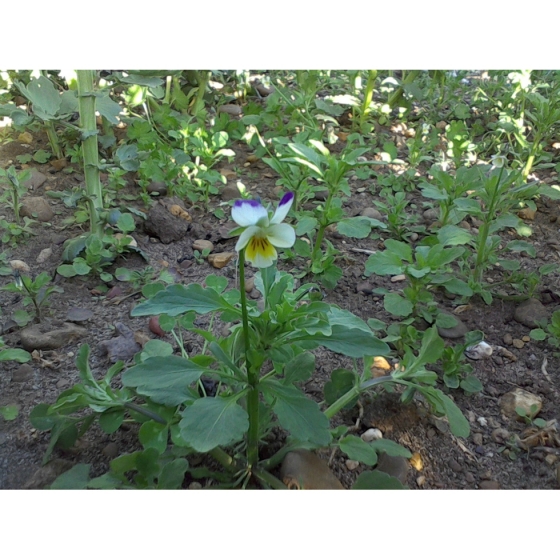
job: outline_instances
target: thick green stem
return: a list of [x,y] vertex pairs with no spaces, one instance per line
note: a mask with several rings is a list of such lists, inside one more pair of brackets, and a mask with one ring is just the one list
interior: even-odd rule
[[84,163],[84,170],[90,215],[90,232],[102,235],[102,224],[99,217],[99,213],[103,208],[102,188],[99,176],[97,130],[95,110],[94,79],[94,72],[90,70],[78,70],[77,73],[80,122],[83,137],[82,144]]
[[255,371],[252,366],[249,357],[250,344],[246,294],[245,287],[245,249],[239,252],[240,295],[241,302],[243,331],[245,350],[246,371],[250,390],[247,397],[247,411],[249,418],[249,425],[247,445],[247,459],[249,471],[258,463],[258,440],[259,428],[258,417],[259,393],[258,389],[259,377],[259,370]]
[[373,96],[374,87],[377,76],[377,70],[368,70],[368,80],[366,86],[366,90],[364,95],[364,99],[362,104],[360,116],[360,129],[362,129],[365,122],[370,112],[370,107]]
[[233,458],[220,448],[216,447],[208,452],[213,458],[221,464],[224,468],[230,472],[236,472],[240,469]]
[[477,284],[481,283],[484,270],[488,257],[487,241],[491,222],[494,220],[496,207],[500,192],[500,184],[504,168],[501,167],[497,182],[493,189],[487,211],[482,224],[479,230],[479,234],[477,244],[477,255],[474,272],[474,279]]
[[537,132],[535,136],[529,157],[527,161],[526,165],[523,170],[522,175],[523,182],[526,182],[529,175],[531,171],[541,139],[542,135]]
[[287,490],[289,488],[273,475],[268,472],[260,469],[256,469],[252,472],[257,480],[266,486],[275,489]]
[[403,95],[404,91],[404,86],[413,82],[420,73],[420,70],[412,70],[404,77],[402,81],[402,85],[398,87],[388,100],[388,104],[392,109],[400,101]]
[[56,159],[62,159],[63,155],[58,141],[58,137],[52,121],[45,121],[44,125],[46,130],[50,145],[55,155]]

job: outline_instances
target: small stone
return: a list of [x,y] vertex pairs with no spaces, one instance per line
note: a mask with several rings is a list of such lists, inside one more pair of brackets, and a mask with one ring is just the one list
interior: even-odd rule
[[42,186],[46,182],[47,178],[46,176],[35,168],[30,168],[31,174],[30,178],[22,183],[28,190],[35,190]]
[[515,348],[519,349],[523,348],[525,343],[521,340],[519,339],[514,339],[513,338],[512,343]]
[[75,339],[84,337],[88,334],[88,330],[71,323],[64,323],[63,327],[45,332],[42,331],[44,325],[34,325],[21,331],[21,341],[23,348],[29,351],[36,350],[52,350],[64,346]]
[[27,481],[23,486],[24,489],[42,489],[52,484],[56,478],[73,466],[72,462],[64,459],[53,459],[45,465],[37,469],[35,472]]
[[89,309],[73,307],[73,308],[69,309],[67,313],[67,320],[71,322],[78,323],[82,323],[87,321],[93,317],[93,312]]
[[509,438],[511,434],[510,433],[509,431],[502,428],[498,428],[494,429],[491,435],[492,440],[497,443],[502,444],[506,442]]
[[52,160],[49,162],[56,172],[59,172],[66,168],[68,164],[66,158],[59,158],[61,159],[56,159]]
[[512,345],[513,343],[513,339],[511,334],[507,333],[506,333],[503,338],[503,340],[504,344],[508,345]]
[[414,469],[418,471],[422,471],[423,469],[423,461],[421,456],[420,453],[416,452],[412,454],[412,455],[409,459],[410,464]]
[[38,256],[36,260],[37,264],[42,264],[48,260],[51,256],[53,251],[50,247],[43,249]]
[[479,483],[479,485],[480,489],[487,490],[495,490],[500,489],[500,483],[494,480],[484,480]]
[[383,438],[383,434],[382,434],[381,430],[380,430],[376,428],[371,428],[367,430],[360,436],[362,440],[369,443],[370,442],[378,440]]
[[118,455],[118,447],[116,443],[115,442],[111,442],[105,446],[102,451],[102,454],[109,458],[109,459],[113,459],[117,457]]
[[379,221],[383,220],[383,216],[378,209],[372,207],[368,207],[363,209],[360,213],[360,215],[366,217],[378,220]]
[[30,267],[24,261],[18,260],[11,260],[9,264],[13,270],[18,271],[21,273],[30,273],[31,271]]
[[202,488],[202,484],[196,481],[193,481],[193,482],[189,484],[188,489],[191,490],[201,490]]
[[20,216],[25,217],[34,218],[41,222],[49,222],[54,217],[54,213],[49,204],[43,197],[26,197],[22,202],[20,212]]
[[371,295],[373,291],[373,286],[367,281],[362,281],[357,284],[356,291],[358,293],[362,293],[365,295]]
[[481,417],[480,416],[477,420],[478,423],[483,427],[487,426],[488,423],[486,419],[487,418]]
[[447,122],[442,120],[436,123],[436,128],[440,130],[444,130],[446,128],[447,124]]
[[549,466],[553,466],[554,464],[558,459],[558,458],[556,455],[552,454],[547,454],[544,459],[544,460]]
[[[542,399],[536,395],[522,389],[518,388],[503,395],[500,400],[500,406],[502,413],[511,418],[515,418],[518,420],[523,420],[523,418],[517,414],[516,409],[519,408],[523,410],[526,416],[533,418],[538,415],[538,414],[542,408]],[[532,412],[532,406],[534,409]]]
[[426,223],[431,223],[437,220],[439,216],[438,212],[434,209],[428,209],[423,212],[423,217]]
[[[414,232],[410,234],[409,239],[411,242],[415,242],[418,240],[419,236],[416,232]],[[450,294],[454,296],[456,294]]]
[[314,196],[316,200],[322,201],[326,201],[329,195],[329,193],[328,189],[319,189],[314,192]]
[[471,472],[467,472],[466,474],[465,472],[465,478],[466,482],[471,483],[471,484],[475,482],[475,478],[473,474]]
[[255,285],[255,279],[254,277],[250,277],[245,279],[245,289],[246,293],[249,293],[254,289]]
[[115,324],[115,329],[119,336],[100,342],[99,345],[101,352],[107,355],[111,363],[115,363],[120,360],[126,362],[134,357],[134,355],[142,349],[141,345],[135,340],[134,332],[120,321]]
[[469,358],[474,360],[478,360],[485,359],[491,356],[493,352],[493,347],[486,342],[482,341],[475,345],[467,347],[465,351],[465,355]]
[[474,432],[472,436],[473,443],[478,446],[482,446],[483,444],[483,437],[482,433],[478,432]]
[[242,113],[242,109],[240,106],[232,104],[226,104],[219,107],[218,108],[218,113],[225,113],[234,116],[240,116]]
[[451,459],[448,464],[449,464],[449,466],[453,472],[459,473],[463,471],[463,467],[454,459]]
[[385,453],[381,453],[378,461],[377,470],[399,479],[402,484],[406,483],[409,466],[407,459],[401,456],[392,456]]
[[70,380],[63,379],[59,379],[61,380],[57,381],[56,386],[57,389],[62,389],[66,387],[70,384],[69,381]]
[[399,282],[406,280],[406,276],[404,274],[400,274],[398,275],[392,276],[390,280],[394,283]]
[[416,480],[418,486],[420,487],[424,486],[424,485],[426,481],[426,477],[424,475],[420,475]]
[[152,316],[149,321],[149,330],[153,333],[160,337],[164,337],[166,333],[164,332],[159,323],[159,316]]
[[107,293],[105,297],[109,300],[122,295],[123,294],[122,289],[118,286],[114,286],[114,287],[110,289]]
[[521,340],[526,343],[530,342],[531,340],[530,336],[525,335],[525,336],[522,337]]
[[526,207],[522,209],[517,213],[520,218],[527,220],[534,220],[537,210]]
[[441,433],[446,433],[449,431],[449,427],[448,423],[443,420],[439,418],[435,418],[434,420],[433,418],[433,423],[437,430]]
[[547,319],[548,315],[547,311],[543,304],[538,300],[534,298],[530,298],[519,305],[515,310],[514,315],[514,319],[518,322],[530,328],[537,328],[537,322]]
[[249,293],[249,297],[252,299],[257,300],[261,297],[261,294],[259,290],[255,288]]
[[234,257],[236,253],[230,252],[224,252],[220,253],[216,253],[208,256],[208,262],[215,268],[220,269],[226,266]]
[[239,199],[241,196],[240,192],[236,184],[228,183],[220,189],[220,198],[224,201],[229,201]]
[[34,370],[29,364],[23,364],[17,368],[12,375],[12,382],[20,383],[29,380],[33,376]]
[[205,240],[200,239],[193,242],[192,246],[193,250],[197,250],[201,252],[205,250],[209,250],[210,253],[214,248],[214,246],[211,241]]
[[351,471],[357,469],[359,466],[359,461],[351,460],[349,459],[345,461],[345,466],[346,464],[347,469]]
[[290,489],[345,489],[340,482],[324,462],[314,453],[308,450],[302,449],[288,452],[284,459],[280,471],[280,476],[285,485]]

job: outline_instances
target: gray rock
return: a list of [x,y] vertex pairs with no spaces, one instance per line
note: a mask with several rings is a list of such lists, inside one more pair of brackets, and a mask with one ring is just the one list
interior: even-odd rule
[[20,211],[21,216],[25,217],[34,218],[41,222],[49,222],[54,217],[54,213],[49,204],[43,197],[26,197],[22,203]]
[[53,350],[64,346],[75,339],[83,337],[88,334],[88,330],[71,323],[64,323],[63,327],[44,332],[43,331],[44,328],[49,328],[44,325],[33,325],[25,329],[21,333],[21,342],[24,349],[28,351],[39,350]]
[[328,189],[320,189],[314,192],[314,198],[317,200],[322,201],[326,201],[328,197],[329,193]]
[[445,311],[440,311],[440,313],[451,316],[458,322],[455,326],[447,328],[442,327],[438,327],[438,331],[439,335],[443,338],[454,339],[460,338],[468,332],[468,328],[457,316]]
[[425,221],[430,223],[433,222],[438,219],[439,215],[437,211],[435,209],[429,208],[423,212],[423,217]]
[[547,311],[543,304],[538,300],[534,298],[530,298],[519,305],[515,310],[514,315],[514,319],[518,322],[530,328],[537,328],[537,321],[547,320],[548,316]]
[[165,205],[160,203],[156,203],[151,207],[144,225],[145,231],[151,236],[159,238],[162,243],[167,244],[182,239],[186,234],[190,227],[190,223],[181,217],[172,215]]
[[167,193],[167,187],[165,183],[157,181],[152,181],[146,188],[147,192],[153,195],[161,196],[165,196]]
[[483,480],[485,481],[481,481],[479,485],[480,489],[489,490],[495,490],[500,489],[500,485],[498,481],[492,480]]
[[134,336],[134,332],[122,323],[118,322],[115,325],[115,329],[120,335],[109,340],[103,341],[99,344],[99,347],[102,352],[107,355],[112,364],[120,360],[125,362],[133,358],[135,354],[142,349],[141,345],[137,343]]
[[360,213],[360,215],[366,217],[374,219],[381,221],[383,218],[382,214],[376,208],[370,207],[368,207],[363,209]]
[[308,450],[302,449],[298,449],[287,454],[281,466],[280,475],[283,482],[291,489],[344,489],[342,485],[326,464],[314,453]]
[[75,307],[68,310],[67,315],[67,320],[71,322],[78,323],[86,322],[93,317],[93,313],[91,310],[83,308],[77,308]]
[[358,283],[356,289],[357,293],[362,293],[366,295],[371,295],[373,291],[373,287],[370,283],[366,281],[363,281]]
[[37,469],[24,485],[23,489],[42,489],[52,484],[56,478],[68,470],[73,466],[72,462],[62,459],[53,459],[43,466]]
[[22,364],[21,366],[16,369],[12,375],[12,382],[20,383],[29,380],[33,376],[34,370],[30,365],[26,364]]
[[381,453],[378,460],[377,469],[398,479],[404,485],[406,483],[409,467],[407,459],[401,456],[392,456],[385,453]]
[[239,199],[241,195],[238,188],[236,184],[228,183],[224,187],[220,189],[220,198],[224,201],[229,201]]
[[448,464],[452,471],[459,473],[463,471],[463,467],[454,459],[451,459]]
[[35,168],[31,168],[30,173],[31,171],[31,175],[28,180],[23,182],[23,185],[29,190],[35,190],[42,186],[48,178],[42,173]]

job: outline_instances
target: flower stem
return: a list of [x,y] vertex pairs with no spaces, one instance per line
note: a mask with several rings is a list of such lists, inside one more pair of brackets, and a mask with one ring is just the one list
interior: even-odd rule
[[240,296],[241,304],[246,367],[248,382],[250,389],[247,398],[247,411],[249,418],[249,425],[247,445],[247,459],[249,471],[258,463],[258,435],[259,431],[258,416],[259,394],[258,390],[259,376],[259,371],[255,371],[251,365],[249,354],[249,329],[247,309],[247,303],[245,287],[245,251],[243,248],[239,253]]

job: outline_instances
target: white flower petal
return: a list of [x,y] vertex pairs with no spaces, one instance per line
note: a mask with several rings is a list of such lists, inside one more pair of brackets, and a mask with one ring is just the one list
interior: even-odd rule
[[290,247],[294,244],[296,237],[295,231],[293,227],[287,224],[275,224],[266,229],[266,233],[267,237],[271,244],[280,248],[286,248]]
[[268,214],[265,208],[256,200],[236,200],[232,209],[232,219],[239,225],[244,227],[254,225],[265,217],[268,221]]
[[241,234],[236,244],[235,249],[238,252],[246,247],[252,237],[262,231],[260,227],[252,225],[246,228]]
[[273,217],[270,221],[271,224],[278,224],[284,220],[288,213],[294,200],[294,193],[288,191],[282,198],[277,208]]

